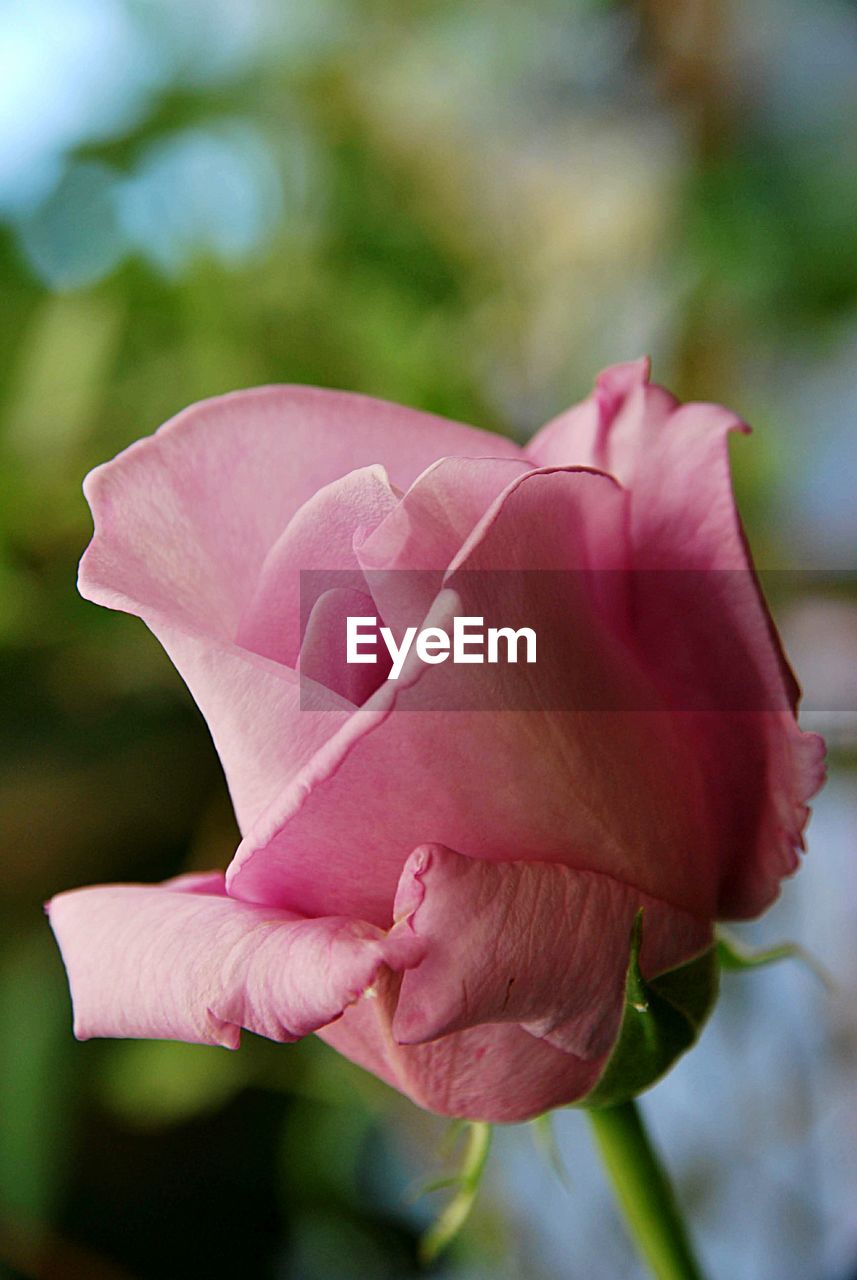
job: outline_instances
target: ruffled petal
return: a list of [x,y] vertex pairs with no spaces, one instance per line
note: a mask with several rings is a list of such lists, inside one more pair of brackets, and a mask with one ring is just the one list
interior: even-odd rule
[[386,939],[379,930],[348,918],[309,919],[232,900],[223,893],[221,876],[214,875],[185,877],[159,885],[106,885],[63,893],[48,903],[49,918],[63,955],[72,992],[76,1037],[165,1038],[237,1048],[241,1027],[277,1041],[293,1041],[332,1022],[365,993],[385,963],[397,969],[419,957],[412,938]]
[[514,1022],[555,1047],[584,1059],[600,1057],[613,1047],[621,1020],[632,924],[638,911],[643,910],[643,946],[640,961],[645,977],[653,977],[699,954],[712,944],[712,922],[692,916],[606,876],[554,864],[513,862],[495,863],[467,858],[436,844],[416,851],[405,866],[396,899],[397,931],[411,933],[426,945],[421,963],[404,975],[392,1029],[398,1043],[417,1044],[480,1024]]
[[551,1109],[578,1101],[592,1089],[604,1068],[606,1058],[585,1060],[564,1052],[512,1024],[485,1025],[452,1034],[421,1045],[398,1045],[390,1033],[398,997],[399,976],[382,970],[373,1000],[362,1000],[349,1007],[341,1018],[318,1034],[336,1050],[389,1083],[420,1106],[434,1113],[495,1123],[524,1122]]
[[585,400],[552,420],[533,436],[526,447],[526,455],[539,467],[585,466],[605,470],[620,477],[623,468],[618,468],[612,428],[617,411],[634,389],[649,383],[650,362],[646,358],[609,367],[599,374],[592,394]]

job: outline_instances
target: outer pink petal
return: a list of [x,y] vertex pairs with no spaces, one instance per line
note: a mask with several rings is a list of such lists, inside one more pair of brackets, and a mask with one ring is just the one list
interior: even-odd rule
[[308,679],[266,658],[204,636],[162,623],[157,629],[159,639],[188,686],[207,723],[223,767],[240,828],[246,831],[268,806],[272,800],[346,722],[355,708],[335,692],[318,685],[311,699]]
[[[568,649],[521,671],[531,683],[529,704],[514,710],[522,686],[495,684],[513,678],[515,667],[428,667],[415,686],[385,684],[283,793],[245,838],[228,873],[230,892],[250,900],[278,902],[310,913],[347,912],[383,925],[390,922],[396,885],[409,853],[427,841],[445,844],[470,857],[501,861],[540,860],[600,871],[703,916],[712,912],[718,881],[719,835],[703,819],[705,788],[698,761],[689,751],[682,722],[667,715],[629,710],[652,693],[636,675],[632,656],[611,639],[580,576],[569,581],[584,585],[570,599],[559,598],[534,575],[531,604],[538,632],[542,621],[559,628]],[[586,540],[596,527],[613,530],[611,555],[622,541],[623,494],[609,478],[586,472],[533,473],[522,478],[504,493],[462,552],[457,590],[466,605],[475,569],[597,565],[597,552]],[[593,681],[613,694],[615,710],[579,710]],[[458,680],[452,694],[472,687],[475,710],[431,709],[450,707],[448,680]]]
[[623,479],[617,467],[612,437],[612,424],[617,411],[634,389],[648,382],[650,367],[648,358],[609,367],[598,376],[594,390],[588,398],[551,421],[532,437],[526,449],[527,456],[538,466],[586,466],[605,470]]
[[694,730],[709,776],[712,796],[709,821],[720,825],[724,854],[719,912],[728,916],[754,916],[776,897],[781,877],[795,869],[809,801],[823,781],[823,742],[814,735],[801,735],[793,720],[799,692],[757,583],[732,492],[727,439],[730,432],[748,430],[738,417],[719,405],[679,403],[661,387],[649,386],[646,362],[602,373],[591,399],[549,424],[531,441],[527,452],[538,462],[582,462],[607,468],[630,492],[630,536],[633,548],[635,644],[668,699],[682,711],[698,710]]
[[[730,432],[749,430],[735,414],[715,404],[679,404],[666,390],[648,383],[648,364],[642,361],[633,366],[620,366],[601,375],[591,399],[548,425],[530,441],[529,452],[535,459],[599,465],[618,478],[630,493],[630,534],[643,642],[659,650],[664,673],[692,685],[721,689],[724,679],[736,681],[735,659],[740,649],[751,664],[757,699],[752,709],[795,709],[798,691],[757,584],[733,496],[727,439]],[[582,411],[598,411],[597,439],[583,438],[577,428]],[[688,615],[679,593],[693,591],[695,610]],[[709,617],[693,628],[702,601],[709,603]],[[676,643],[685,645],[687,653],[676,653]],[[675,626],[676,615],[683,616],[684,626]],[[691,585],[682,587],[683,574]],[[689,672],[689,656],[696,657]]]
[[296,510],[326,485],[359,467],[375,464],[385,467],[394,486],[403,490],[433,461],[446,455],[520,457],[520,449],[509,440],[431,415],[366,397],[308,387],[285,386],[239,392],[200,403],[179,414],[154,435],[135,444],[90,474],[84,487],[96,520],[96,534],[82,562],[81,586],[90,599],[134,613],[161,614],[231,640],[253,594],[264,559]]
[[397,1002],[398,977],[382,973],[374,1000],[362,1000],[348,1008],[342,1018],[318,1034],[335,1049],[383,1079],[423,1107],[435,1113],[497,1123],[514,1123],[528,1120],[552,1108],[577,1101],[592,1089],[602,1072],[606,1058],[584,1060],[557,1049],[510,1023],[480,1026],[417,1045],[398,1045],[390,1030]]
[[414,851],[404,870],[394,907],[399,931],[412,934],[426,945],[421,964],[404,975],[392,1034],[399,1043],[415,1044],[483,1023],[514,1022],[558,1048],[585,1059],[600,1057],[612,1048],[621,1020],[632,923],[639,909],[643,910],[642,970],[649,978],[689,960],[712,944],[712,922],[682,912],[609,877],[556,864],[472,860],[436,844]]
[[158,886],[128,885],[102,886],[63,893],[48,903],[48,911],[68,972],[75,1012],[75,1033],[81,1040],[95,1036],[161,1038],[237,1047],[242,1027],[277,1041],[293,1041],[333,1021],[371,986],[384,962],[399,967],[418,958],[412,939],[389,940],[369,925],[342,918],[303,919],[288,913],[234,901],[222,893],[222,876],[184,877]]
[[293,673],[234,644],[241,616],[251,600],[264,559],[295,511],[323,486],[364,464],[381,463],[399,488],[404,488],[435,459],[447,453],[520,455],[512,442],[429,415],[360,396],[302,387],[269,387],[225,396],[193,406],[92,473],[83,486],[94,516],[95,533],[80,565],[81,594],[99,604],[141,616],[160,639],[186,681],[208,723],[226,773],[240,825],[245,829],[354,708],[320,688],[316,702],[327,709],[318,715],[301,707],[300,685]]
[[755,916],[777,896],[781,878],[795,869],[809,800],[822,783],[823,742],[814,735],[801,735],[793,719],[799,692],[757,582],[732,492],[727,439],[729,432],[748,429],[733,413],[714,405],[687,404],[664,415],[649,403],[658,388],[638,388],[629,398],[614,424],[624,442],[624,465],[632,470],[631,532],[636,568],[637,643],[662,682],[686,708],[710,701],[716,710],[697,719],[723,838],[725,851],[719,913],[726,916]]

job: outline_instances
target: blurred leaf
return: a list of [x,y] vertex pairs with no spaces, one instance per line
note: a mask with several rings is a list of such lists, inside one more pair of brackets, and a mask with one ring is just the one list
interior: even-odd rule
[[72,295],[46,299],[23,334],[7,412],[9,443],[22,458],[39,462],[40,472],[46,467],[53,471],[68,456],[69,448],[91,429],[93,418],[108,379],[123,313],[116,301],[97,295]]
[[37,932],[31,930],[5,951],[0,968],[0,1024],[3,1028],[5,1049],[0,1059],[0,1101],[3,1110],[0,1125],[0,1208],[23,1225],[48,1220],[55,1196],[63,1180],[66,1151],[71,1138],[77,1101],[76,1078],[70,1062],[74,1051],[67,989],[61,964],[46,922]]
[[101,1078],[102,1099],[127,1122],[137,1127],[157,1127],[180,1123],[204,1112],[216,1110],[247,1083],[240,1055],[219,1048],[165,1041],[126,1040],[111,1043]]
[[[285,1123],[282,1150],[282,1173],[286,1194],[290,1202],[298,1201],[319,1203],[329,1200],[332,1195],[343,1202],[355,1204],[359,1198],[358,1177],[362,1154],[374,1120],[357,1097],[340,1094],[335,1101],[327,1103],[297,1099]],[[300,1153],[299,1163],[295,1159],[295,1153]]]
[[397,1260],[389,1231],[380,1238],[370,1225],[347,1217],[340,1211],[320,1209],[301,1216],[296,1232],[296,1240],[290,1250],[288,1275],[298,1277],[302,1280],[370,1280],[400,1280],[411,1271],[403,1248]]

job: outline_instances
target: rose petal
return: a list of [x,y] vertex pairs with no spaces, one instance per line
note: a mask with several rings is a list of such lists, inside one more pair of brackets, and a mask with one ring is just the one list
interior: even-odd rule
[[641,969],[649,978],[683,963],[712,945],[712,924],[605,876],[554,864],[531,862],[494,863],[466,858],[442,846],[430,845],[416,851],[406,863],[394,905],[398,931],[415,934],[426,946],[421,964],[404,975],[392,1030],[398,1043],[419,1043],[484,1023],[514,1022],[560,1049],[588,1060],[611,1050],[621,1021],[632,925],[638,910],[643,910]]
[[520,453],[513,443],[446,420],[365,397],[303,387],[270,387],[232,394],[195,405],[88,475],[84,486],[96,527],[80,568],[80,593],[97,603],[141,616],[163,643],[201,709],[221,757],[240,825],[245,830],[354,708],[320,688],[315,702],[327,709],[319,716],[301,707],[300,686],[293,673],[233,644],[242,614],[251,601],[264,559],[296,510],[326,484],[364,464],[382,463],[396,485],[404,489],[434,459],[449,452],[483,455],[487,448],[514,457]]
[[[347,662],[347,618],[377,616],[377,607],[372,597],[365,593],[346,587],[327,590],[314,602],[307,624],[301,647],[299,667],[301,676],[333,690],[355,705],[362,705],[387,677],[391,666],[389,654],[383,645],[377,646],[375,663],[356,664]],[[339,726],[330,720],[330,735]]]
[[163,623],[159,628],[159,639],[185,681],[208,725],[227,779],[239,827],[246,831],[297,773],[308,764],[333,734],[346,723],[354,707],[335,692],[319,685],[309,697],[309,676],[299,677],[294,671],[248,651]]
[[526,447],[526,455],[539,467],[586,466],[604,470],[622,479],[612,446],[612,423],[618,409],[635,388],[648,383],[650,367],[647,358],[609,367],[599,374],[592,395],[552,420],[533,436]]
[[398,505],[398,498],[381,466],[370,466],[354,471],[321,489],[296,512],[265,558],[253,597],[241,618],[236,643],[294,668],[301,643],[301,616],[306,617],[318,597],[342,581],[343,572],[352,571],[357,579],[361,569],[353,549],[355,532],[374,529]]
[[237,1048],[242,1027],[274,1040],[293,1041],[333,1021],[371,986],[384,962],[399,967],[418,958],[412,939],[387,940],[373,927],[347,918],[304,919],[289,913],[234,901],[222,893],[222,877],[187,877],[158,886],[108,885],[62,893],[48,904],[48,911],[68,972],[75,1012],[75,1033],[81,1040],[96,1036],[165,1038]]
[[606,371],[588,402],[549,424],[531,441],[527,452],[538,462],[581,462],[604,467],[626,484],[630,495],[630,533],[634,570],[634,645],[669,700],[683,712],[698,711],[691,729],[710,780],[709,822],[719,823],[724,853],[719,911],[730,917],[755,916],[776,897],[782,877],[795,869],[809,800],[823,781],[823,743],[812,735],[800,735],[793,718],[799,692],[757,582],[732,492],[728,445],[729,433],[749,430],[735,414],[713,404],[680,404],[662,388],[649,385],[646,363]]
[[[599,410],[601,426],[597,442],[577,433],[574,416],[584,405],[549,424],[530,442],[529,453],[537,459],[603,466],[629,489],[630,533],[637,602],[638,638],[665,673],[695,691],[722,690],[724,680],[738,685],[746,710],[794,708],[798,691],[756,582],[732,491],[727,439],[730,432],[749,430],[734,413],[713,404],[679,404],[664,388],[647,385],[647,366],[641,361],[632,380],[610,380],[617,370],[604,373],[586,407]],[[736,669],[740,655],[751,664],[751,674]],[[605,378],[613,393],[605,409]]]
[[361,565],[368,569],[445,570],[479,521],[499,495],[516,479],[533,468],[522,458],[454,458],[442,458],[421,474],[396,506],[376,528],[360,540],[358,550]]
[[97,529],[81,565],[81,591],[91,600],[154,620],[159,616],[231,640],[254,591],[264,559],[294,513],[326,485],[361,466],[381,464],[395,487],[404,490],[432,461],[449,454],[519,456],[521,452],[513,442],[448,420],[363,396],[312,387],[264,387],[211,399],[185,410],[149,438],[139,441],[88,475],[85,486]]
[[432,465],[417,479],[392,512],[378,526],[355,544],[355,551],[381,615],[399,641],[409,625],[421,626],[443,581],[443,574],[493,503],[510,484],[533,468],[525,460],[513,458],[445,458]]
[[[686,909],[705,914],[714,903],[721,852],[717,831],[700,823],[705,791],[697,760],[688,753],[681,721],[655,711],[639,712],[636,705],[657,706],[621,642],[612,642],[599,613],[601,604],[586,597],[586,575],[567,575],[574,594],[559,598],[550,575],[530,574],[527,601],[537,633],[553,637],[555,655],[528,668],[431,666],[413,687],[386,684],[298,776],[246,836],[227,874],[231,892],[250,900],[279,902],[312,913],[338,911],[389,924],[396,884],[409,852],[427,840],[444,844],[468,856],[500,861],[534,859],[605,872]],[[481,578],[468,569],[596,565],[585,535],[600,526],[615,555],[624,531],[624,494],[609,478],[588,472],[531,472],[507,490],[463,552],[457,589],[465,603]],[[450,710],[450,698],[471,690],[473,710]],[[613,698],[612,705],[599,705],[601,695]]]
[[399,978],[383,970],[376,987],[376,998],[357,1002],[346,1010],[343,1017],[318,1033],[328,1044],[410,1097],[415,1103],[435,1113],[495,1123],[524,1122],[555,1107],[576,1102],[592,1089],[603,1069],[606,1059],[583,1060],[557,1049],[510,1023],[482,1026],[451,1034],[426,1044],[398,1045],[391,1035],[391,1024],[396,1008]]

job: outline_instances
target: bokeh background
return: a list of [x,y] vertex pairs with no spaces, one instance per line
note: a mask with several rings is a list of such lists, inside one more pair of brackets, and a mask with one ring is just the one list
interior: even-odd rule
[[[150,879],[227,862],[237,837],[214,750],[183,685],[141,622],[87,605],[74,593],[75,564],[91,530],[79,483],[86,471],[197,398],[264,381],[310,382],[387,397],[523,437],[587,390],[602,364],[651,352],[657,376],[683,396],[727,402],[757,428],[733,447],[737,491],[760,564],[804,571],[774,604],[806,690],[806,726],[826,728],[831,742],[830,781],[816,803],[806,867],[751,937],[799,940],[828,964],[838,984],[832,996],[797,964],[731,979],[703,1043],[644,1104],[691,1211],[705,1259],[718,1280],[855,1280],[857,1271],[857,605],[849,572],[857,566],[857,5],[847,0],[529,0],[305,0],[0,0],[0,797],[3,849],[0,901],[0,1274],[9,1277],[162,1280],[240,1275],[301,1280],[392,1280],[417,1275],[416,1240],[443,1198],[413,1194],[443,1167],[446,1123],[424,1115],[314,1041],[288,1049],[248,1037],[240,1053],[159,1043],[74,1043],[62,970],[40,907],[56,890],[103,879]],[[554,1120],[567,1186],[525,1126],[501,1133],[474,1219],[435,1275],[622,1280],[640,1276],[576,1112]]]

